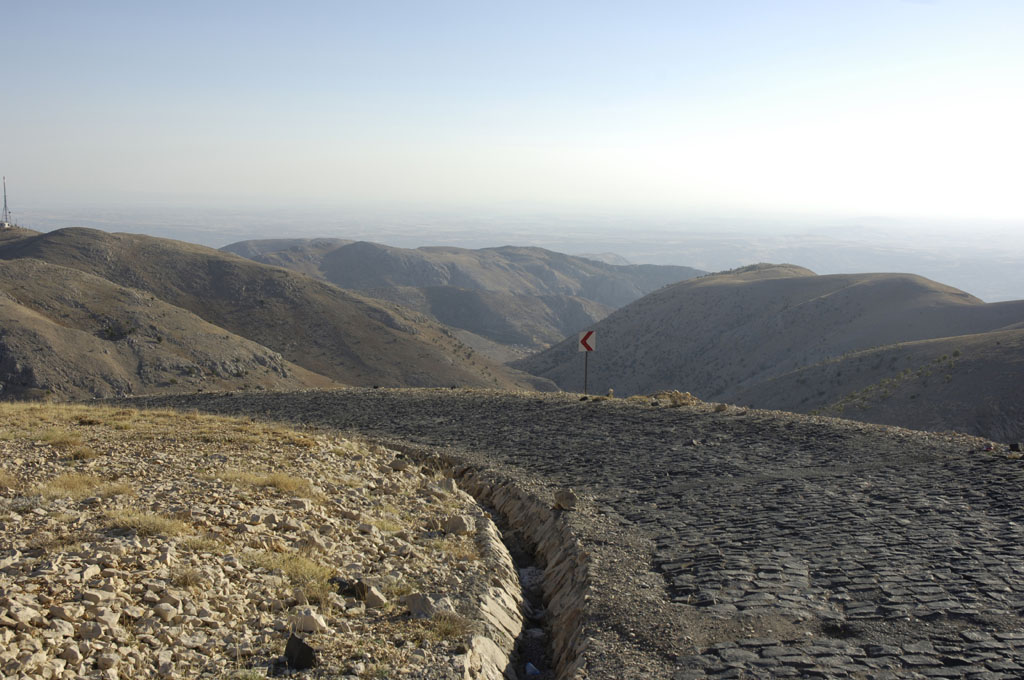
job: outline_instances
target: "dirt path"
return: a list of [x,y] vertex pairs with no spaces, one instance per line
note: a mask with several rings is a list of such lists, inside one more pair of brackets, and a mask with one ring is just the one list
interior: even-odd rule
[[959,435],[929,434],[822,418],[703,405],[673,408],[620,400],[579,402],[578,395],[517,394],[466,390],[345,390],[333,392],[209,395],[134,400],[142,403],[286,420],[449,450],[473,462],[510,474],[543,498],[563,487],[573,487],[586,501],[571,520],[597,565],[589,623],[593,639],[587,656],[590,678],[789,677],[1019,677],[1024,670],[1024,509],[1024,464],[1002,452],[981,452],[982,441]]

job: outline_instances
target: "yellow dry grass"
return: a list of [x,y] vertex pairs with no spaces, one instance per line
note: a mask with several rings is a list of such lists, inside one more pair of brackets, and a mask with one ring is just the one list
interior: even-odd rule
[[116,482],[108,481],[92,475],[79,473],[69,473],[60,475],[39,484],[33,488],[35,493],[46,498],[54,498],[65,497],[75,499],[81,499],[89,496],[108,497],[130,494],[133,490],[132,485],[122,482]]
[[134,510],[119,510],[108,514],[107,527],[114,529],[127,531],[132,530],[140,536],[146,537],[159,536],[172,536],[187,532],[188,526],[185,522],[162,515]]
[[4,469],[0,469],[0,489],[5,489],[16,488],[19,484],[19,480],[12,474]]
[[470,561],[477,561],[480,557],[479,550],[474,540],[468,536],[458,536],[453,534],[427,541],[427,546],[433,550],[437,551],[457,560]]
[[270,571],[280,571],[287,577],[292,584],[308,589],[312,586],[326,585],[328,580],[333,575],[334,569],[318,563],[296,552],[276,552],[265,550],[244,551],[240,556],[242,561],[252,566],[266,569]]
[[83,441],[81,436],[77,433],[58,428],[50,428],[40,433],[38,439],[44,443],[57,449],[70,449],[82,445]]
[[208,477],[215,477],[234,484],[276,489],[284,493],[300,496],[307,496],[312,494],[312,488],[310,482],[303,478],[281,472],[255,472],[233,469],[225,469],[209,474]]

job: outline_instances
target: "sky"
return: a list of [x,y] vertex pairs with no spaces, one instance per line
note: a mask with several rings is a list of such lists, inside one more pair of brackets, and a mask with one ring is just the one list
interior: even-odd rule
[[0,171],[7,176],[16,216],[73,204],[353,208],[524,211],[683,217],[878,216],[912,219],[1024,221],[1024,3],[1017,0],[847,0],[561,1],[365,0],[357,2],[176,1],[172,3],[36,0],[5,4],[3,88],[0,110]]

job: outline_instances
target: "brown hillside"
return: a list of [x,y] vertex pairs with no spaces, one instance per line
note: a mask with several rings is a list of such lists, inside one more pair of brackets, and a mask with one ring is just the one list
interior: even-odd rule
[[0,242],[0,259],[34,258],[91,273],[124,286],[147,291],[164,301],[187,310],[207,321],[277,351],[304,368],[350,385],[434,386],[455,384],[516,389],[545,385],[545,381],[519,374],[480,356],[454,338],[448,329],[395,305],[375,301],[318,280],[197,245],[146,236],[75,228],[39,234],[29,232]]
[[328,386],[333,382],[283,360],[278,353],[208,323],[193,314],[157,299],[153,295],[123,287],[93,275],[31,259],[0,261],[0,398],[39,397],[79,398],[239,389],[294,389]]
[[243,241],[221,248],[264,263],[280,266],[328,280],[337,285],[412,308],[456,330],[461,340],[498,361],[507,361],[547,347],[579,329],[593,324],[614,309],[662,286],[702,273],[687,267],[647,265],[616,265],[535,248],[504,247],[475,250],[448,247],[398,248],[367,242],[352,243],[333,239]]
[[251,240],[234,243],[219,249],[224,252],[228,252],[269,265],[284,267],[314,277],[323,278],[320,273],[320,264],[325,254],[352,241],[332,238],[319,238],[315,239],[273,239]]
[[[613,386],[618,394],[648,393],[664,389],[683,389],[709,400],[733,401],[757,384],[845,353],[902,342],[998,330],[1024,320],[1024,302],[987,304],[962,291],[916,276],[905,274],[866,274],[818,276],[800,267],[760,265],[674,284],[617,311],[597,325],[598,348],[590,362],[592,388],[602,391]],[[565,389],[580,389],[582,380],[582,361],[577,355],[575,338],[570,338],[549,350],[516,363],[517,367],[552,379]]]
[[802,412],[812,411],[876,423],[898,425],[925,430],[955,430],[1008,442],[1024,441],[1024,330],[1017,329],[905,343],[857,352],[801,369],[757,385],[739,396],[738,403]]
[[[697,276],[704,272],[687,267],[659,265],[616,265],[532,247],[506,247],[477,249],[446,247],[399,248],[368,242],[347,243],[332,250],[321,246],[329,239],[315,239],[304,245],[290,243],[277,253],[291,253],[286,257],[310,259],[320,258],[320,276],[344,288],[364,291],[396,287],[422,287],[451,286],[468,289],[531,295],[562,295],[586,298],[610,307],[619,307],[665,285]],[[263,241],[243,241],[221,249],[245,255],[258,251],[260,261],[288,266],[282,259],[271,262],[272,246]]]
[[520,348],[520,357],[532,350],[547,347],[561,340],[569,334],[596,322],[612,311],[608,307],[584,298],[557,295],[543,296],[468,289],[445,286],[398,287],[366,291],[374,298],[388,300],[431,316],[446,325],[465,330],[510,348]]

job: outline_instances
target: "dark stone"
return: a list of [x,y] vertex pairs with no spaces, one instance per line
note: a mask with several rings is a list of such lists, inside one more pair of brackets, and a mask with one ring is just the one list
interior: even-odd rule
[[1020,452],[1024,451],[1024,443],[1018,442],[1014,442],[1009,445],[1010,452]]
[[303,640],[292,632],[288,640],[285,651],[285,655],[289,667],[296,670],[303,670],[317,666],[316,650],[310,646]]
[[333,584],[337,589],[338,594],[347,597],[353,597],[357,596],[356,584],[355,583],[339,577],[334,577],[329,580],[329,583]]

